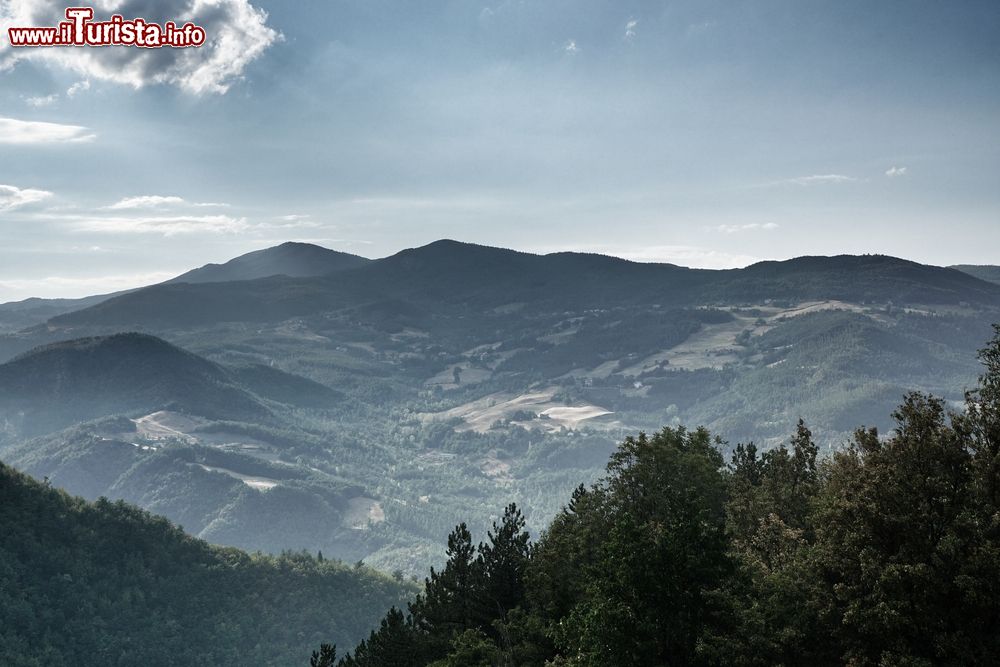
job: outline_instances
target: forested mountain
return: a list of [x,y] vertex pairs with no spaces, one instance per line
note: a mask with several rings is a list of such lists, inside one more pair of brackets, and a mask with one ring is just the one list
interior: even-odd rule
[[[387,303],[433,304],[434,310],[413,324],[421,324],[434,315],[451,315],[457,310],[482,313],[510,304],[519,304],[529,312],[560,307],[570,310],[638,304],[666,306],[757,305],[766,300],[804,301],[830,299],[864,303],[883,303],[895,300],[905,303],[1000,306],[1000,288],[956,270],[929,266],[885,256],[804,257],[783,262],[764,262],[742,269],[719,271],[689,269],[665,264],[643,264],[598,255],[559,253],[543,256],[452,241],[440,241],[326,277],[292,280],[283,277],[222,285],[155,285],[52,320],[53,326],[103,326],[169,327],[235,321],[261,322],[345,309],[365,309]],[[403,311],[400,319],[420,315]]]
[[976,377],[975,352],[1000,316],[1000,286],[957,271],[880,255],[797,258],[720,272],[577,253],[538,255],[445,240],[370,261],[303,244],[286,244],[193,273],[195,279],[254,278],[219,282],[171,282],[125,293],[0,339],[0,360],[20,356],[0,372],[0,457],[85,496],[122,498],[166,515],[205,539],[250,549],[308,548],[415,574],[442,558],[439,536],[464,517],[477,532],[492,524],[498,508],[518,500],[531,530],[542,530],[577,483],[595,481],[616,442],[628,432],[699,423],[735,442],[752,440],[763,450],[779,445],[802,416],[824,453],[843,447],[859,424],[887,429],[901,395],[917,388],[958,404]]
[[53,343],[23,354],[0,366],[0,415],[7,420],[7,430],[31,435],[58,430],[70,424],[115,414],[141,414],[170,409],[218,420],[269,422],[272,414],[260,398],[282,398],[294,405],[299,399],[307,404],[338,399],[335,391],[306,379],[264,367],[243,367],[230,370],[152,336],[127,333]]
[[789,443],[762,453],[752,444],[738,444],[725,464],[720,441],[704,429],[666,428],[650,436],[627,437],[612,455],[604,478],[589,487],[581,485],[541,537],[532,545],[519,509],[511,504],[478,546],[464,522],[448,536],[446,566],[430,572],[423,590],[403,611],[393,608],[374,632],[338,663],[342,667],[424,667],[700,665],[991,665],[1000,649],[1000,342],[1000,325],[981,357],[986,367],[978,388],[967,393],[965,412],[950,412],[941,400],[921,393],[909,394],[894,414],[895,428],[888,434],[860,428],[846,449],[823,459],[809,429],[800,421]]
[[279,275],[291,277],[309,277],[326,275],[346,269],[362,266],[370,261],[363,257],[331,250],[313,244],[288,242],[278,246],[248,253],[222,264],[209,264],[182,274],[167,283],[196,283],[238,281],[251,280]]
[[85,502],[0,464],[0,627],[0,664],[11,667],[54,667],[278,665],[305,663],[309,644],[328,639],[344,643],[359,640],[390,605],[397,604],[410,592],[405,585],[379,573],[302,553],[286,553],[277,558],[211,546],[189,536],[165,520],[121,502]]

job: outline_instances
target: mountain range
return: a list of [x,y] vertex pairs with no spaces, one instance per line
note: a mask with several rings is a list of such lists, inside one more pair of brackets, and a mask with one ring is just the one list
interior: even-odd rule
[[936,267],[882,255],[805,257],[729,270],[704,270],[577,253],[540,255],[443,240],[374,261],[306,244],[285,244],[191,271],[159,285],[72,302],[0,305],[0,363],[0,458],[88,498],[124,498],[181,522],[200,538],[250,549],[307,548],[417,574],[440,556],[439,540],[462,518],[481,529],[509,499],[523,503],[530,526],[543,527],[575,485],[597,477],[614,443],[625,434],[679,424],[706,425],[733,443],[752,441],[765,448],[786,440],[799,417],[806,419],[825,451],[836,450],[859,425],[884,427],[903,393],[917,388],[959,403],[979,372],[975,355],[1000,317],[1000,287],[982,267]]

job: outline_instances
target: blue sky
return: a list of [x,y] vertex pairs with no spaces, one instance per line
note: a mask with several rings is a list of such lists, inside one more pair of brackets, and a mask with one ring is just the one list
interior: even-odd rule
[[109,0],[97,6],[158,21],[188,17],[208,28],[209,44],[196,52],[152,52],[124,47],[16,51],[6,46],[6,26],[27,21],[52,25],[66,6],[44,0],[0,0],[0,301],[36,296],[78,296],[156,281],[198,265],[288,240],[305,240],[374,258],[444,237],[540,252],[571,249],[715,268],[808,254],[881,252],[931,263],[1000,263],[1000,2],[752,0],[655,2],[578,0],[419,1]]

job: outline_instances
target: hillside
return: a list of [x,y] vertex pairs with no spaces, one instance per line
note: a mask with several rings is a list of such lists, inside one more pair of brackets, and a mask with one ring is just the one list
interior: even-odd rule
[[250,280],[279,275],[291,277],[310,277],[326,275],[339,271],[362,266],[370,261],[363,257],[331,250],[312,244],[287,242],[280,245],[245,254],[222,264],[209,264],[187,272],[166,282],[171,283],[200,283]]
[[447,535],[448,561],[425,579],[424,591],[404,611],[391,609],[375,632],[341,659],[338,667],[509,665],[671,665],[888,664],[953,665],[994,664],[1000,642],[995,630],[1000,608],[995,586],[1000,569],[1000,537],[997,532],[997,415],[1000,411],[1000,325],[980,357],[985,368],[977,388],[968,394],[966,413],[951,412],[941,398],[909,392],[895,411],[892,431],[858,428],[847,451],[824,458],[808,426],[800,420],[786,442],[763,453],[752,444],[738,445],[728,457],[720,448],[721,440],[704,428],[669,427],[624,438],[607,463],[605,476],[590,486],[580,484],[534,545],[519,507],[509,503],[481,543],[464,522]]
[[390,606],[399,604],[410,590],[386,576],[301,554],[266,557],[212,546],[189,536],[165,520],[123,503],[88,503],[42,484],[0,463],[0,629],[0,663],[12,667],[57,666],[278,665],[305,664],[311,645],[334,640],[342,645],[361,640]]
[[162,410],[171,410],[209,419],[269,423],[274,421],[273,408],[278,404],[316,408],[328,408],[343,400],[342,394],[314,381],[259,364],[246,364],[224,367],[149,335],[126,333],[58,342],[33,349],[0,366],[0,418],[5,418],[9,428],[29,435],[57,430],[73,423],[113,415],[146,414]]
[[985,281],[1000,284],[1000,266],[990,265],[957,265],[950,267],[968,274]]
[[57,429],[69,424],[107,415],[146,412],[170,408],[216,419],[238,419],[267,420],[268,410],[257,399],[235,384],[222,367],[151,336],[136,334],[118,334],[111,336],[80,339],[47,345],[25,353],[0,366],[0,413],[27,433],[38,433]]

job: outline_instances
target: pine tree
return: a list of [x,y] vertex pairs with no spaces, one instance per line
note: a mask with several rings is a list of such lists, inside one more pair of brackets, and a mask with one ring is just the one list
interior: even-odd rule
[[336,645],[326,644],[321,644],[319,651],[313,651],[310,663],[310,667],[334,667],[336,660]]

